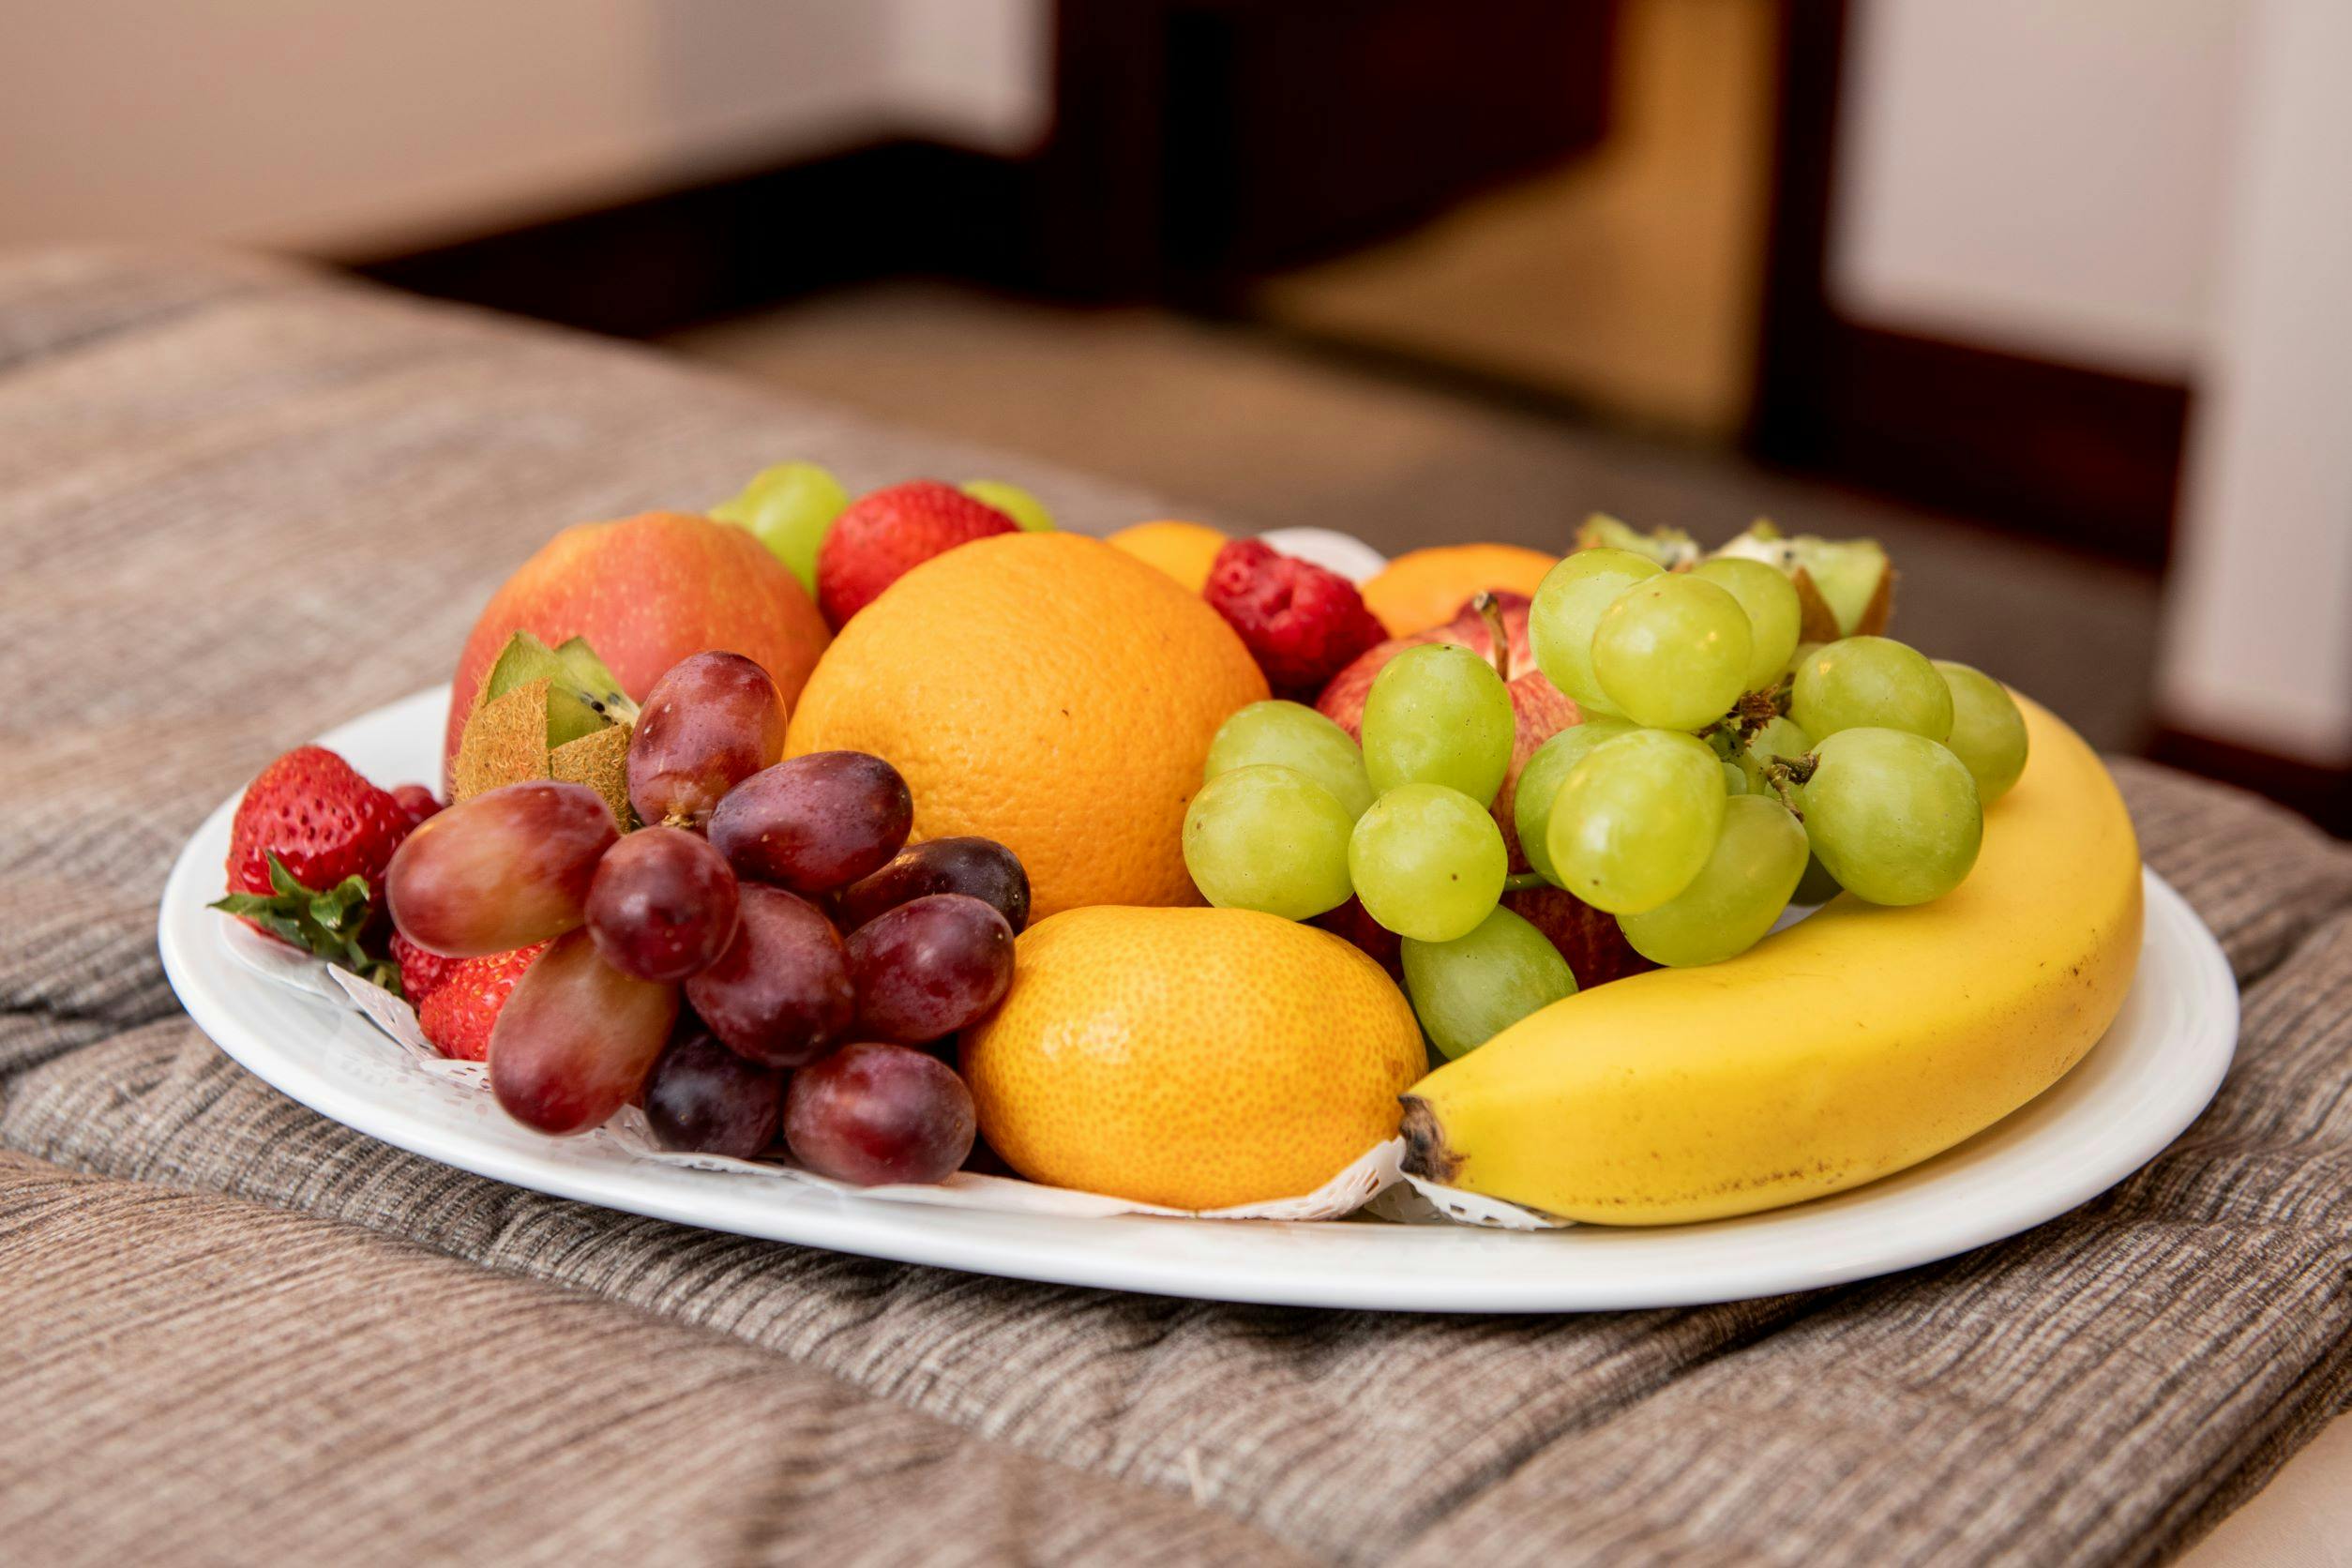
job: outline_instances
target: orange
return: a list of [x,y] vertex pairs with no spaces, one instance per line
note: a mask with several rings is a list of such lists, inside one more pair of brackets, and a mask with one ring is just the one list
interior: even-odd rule
[[1108,542],[1156,566],[1197,595],[1200,592],[1216,555],[1229,539],[1222,532],[1202,523],[1173,520],[1153,520],[1136,524],[1109,535]]
[[1036,918],[1091,903],[1161,905],[1199,901],[1183,862],[1182,823],[1216,730],[1232,712],[1269,694],[1246,648],[1214,609],[1162,573],[1104,542],[1073,535],[1025,533],[989,536],[953,549],[905,574],[847,624],[811,676],[789,722],[786,756],[839,748],[879,754],[897,767],[912,792],[914,838],[977,834],[1004,843],[1027,867]]
[[1406,636],[1453,621],[1464,602],[1481,591],[1506,590],[1530,596],[1558,558],[1541,551],[1510,545],[1483,543],[1421,549],[1397,557],[1361,588],[1364,602],[1395,636]]
[[1376,961],[1336,935],[1248,910],[1096,908],[1069,912],[1033,927],[1017,941],[1014,986],[996,1014],[963,1037],[960,1060],[986,1138],[1020,1174],[1043,1183],[1184,1209],[1211,1209],[1309,1194],[1399,1127],[1399,1095],[1426,1071],[1421,1033],[1408,1002]]

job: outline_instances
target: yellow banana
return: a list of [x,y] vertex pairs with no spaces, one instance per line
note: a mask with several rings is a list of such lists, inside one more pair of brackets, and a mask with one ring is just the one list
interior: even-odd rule
[[1704,1220],[1790,1204],[1851,1187],[1926,1159],[2007,1115],[2065,1075],[2109,1026],[2132,981],[2141,944],[2142,882],[2137,845],[2121,800],[2098,756],[2049,712],[2021,699],[2030,735],[2023,777],[1987,814],[1983,852],[1968,880],[1945,897],[1911,908],[1874,908],[1847,895],[1726,963],[1631,976],[1557,1002],[1423,1079],[1407,1096],[1408,1170],[1582,1221],[1644,1226]]

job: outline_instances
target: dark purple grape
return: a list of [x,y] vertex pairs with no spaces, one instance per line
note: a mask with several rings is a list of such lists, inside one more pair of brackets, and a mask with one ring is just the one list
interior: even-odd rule
[[953,892],[979,898],[999,910],[1016,935],[1025,927],[1030,906],[1030,889],[1024,867],[1012,852],[994,840],[976,837],[953,837],[927,840],[903,849],[882,867],[843,891],[840,901],[840,925],[845,931],[852,931],[890,909],[925,896]]
[[680,828],[656,825],[629,834],[606,852],[596,869],[586,904],[586,925],[601,956],[614,968],[642,980],[680,982],[708,967],[726,950],[737,928],[739,901],[736,879],[725,860],[702,837]]
[[656,1141],[667,1149],[725,1155],[746,1159],[756,1157],[771,1145],[778,1128],[785,1073],[752,1063],[716,1040],[705,1028],[681,1028],[656,1060],[643,1086],[643,1108]]
[[939,1183],[957,1169],[972,1148],[976,1124],[972,1098],[960,1078],[939,1059],[903,1046],[863,1042],[849,1045],[792,1075],[784,1101],[783,1123],[787,1143],[794,1156],[813,1171],[858,1185]]
[[1014,937],[1008,922],[994,906],[962,894],[939,894],[917,898],[883,912],[852,933],[847,942],[850,971],[858,998],[857,1033],[865,1037],[915,1044],[955,1033],[980,1018],[1002,998],[1010,984],[1014,966]]
[[855,999],[842,941],[821,911],[791,894],[755,883],[740,887],[740,918],[736,936],[717,961],[686,982],[686,997],[716,1035],[727,1046],[755,1063],[776,1068],[798,1067],[821,1055],[847,1032],[855,1015]]
[[581,925],[592,882],[600,859],[620,835],[611,812],[595,791],[583,785],[535,779],[496,788],[441,811],[410,832],[385,871],[387,899],[396,926],[416,945],[447,957],[473,957],[506,952],[563,934]]
[[601,1124],[637,1093],[671,1033],[678,1009],[678,988],[627,977],[602,961],[588,932],[578,929],[560,938],[525,971],[499,1013],[489,1041],[488,1062],[490,1083],[498,1102],[515,1119],[544,1133],[562,1135],[587,1131]]
[[791,759],[746,778],[725,796],[710,819],[709,837],[744,880],[771,883],[807,896],[841,887],[878,869],[900,849],[912,826],[912,800],[903,778],[886,761],[862,753],[832,750]]
[[626,779],[630,802],[641,822],[686,827],[700,827],[731,787],[775,762],[782,755],[787,716],[780,693],[762,667],[739,654],[713,651],[693,655],[671,667],[655,684],[635,719],[626,752]]

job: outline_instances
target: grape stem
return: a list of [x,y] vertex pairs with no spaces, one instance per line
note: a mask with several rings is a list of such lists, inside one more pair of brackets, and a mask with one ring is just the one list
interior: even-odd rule
[[1484,623],[1490,638],[1490,659],[1500,679],[1507,685],[1510,681],[1512,658],[1508,635],[1498,602],[1491,592],[1480,591],[1472,599],[1472,607]]
[[1805,819],[1792,795],[1792,789],[1802,786],[1810,780],[1818,765],[1817,754],[1810,754],[1795,759],[1775,755],[1764,764],[1761,771],[1784,805],[1800,822]]
[[1785,678],[1772,689],[1748,692],[1741,695],[1726,716],[1710,728],[1706,735],[1723,734],[1732,742],[1735,750],[1741,747],[1767,724],[1787,715],[1794,678]]

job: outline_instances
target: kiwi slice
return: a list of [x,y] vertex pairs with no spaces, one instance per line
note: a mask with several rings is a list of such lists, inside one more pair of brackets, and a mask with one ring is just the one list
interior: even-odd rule
[[632,723],[639,710],[584,637],[574,636],[551,650],[574,681],[580,695],[617,723]]
[[550,750],[593,734],[615,723],[632,722],[637,710],[584,638],[574,637],[554,649],[529,632],[518,631],[502,649],[484,682],[484,701],[492,702],[528,685],[545,681],[546,746]]
[[588,784],[604,796],[621,823],[628,823],[625,764],[631,726],[638,711],[588,642],[577,637],[552,648],[532,634],[518,631],[505,645],[475,694],[452,766],[453,795],[459,800],[524,779],[550,778]]
[[1663,528],[1643,532],[1614,517],[1597,512],[1589,516],[1574,536],[1576,549],[1617,548],[1648,557],[1670,571],[1687,566],[1698,560],[1700,552],[1695,540],[1681,529]]
[[[1894,572],[1884,548],[1875,539],[1831,540],[1815,535],[1786,536],[1768,520],[1761,520],[1712,553],[1718,556],[1742,557],[1771,564],[1798,580],[1801,600],[1806,599],[1808,585],[1828,611],[1837,637],[1882,633],[1891,616]],[[1812,606],[1807,603],[1807,638],[1812,637]]]

